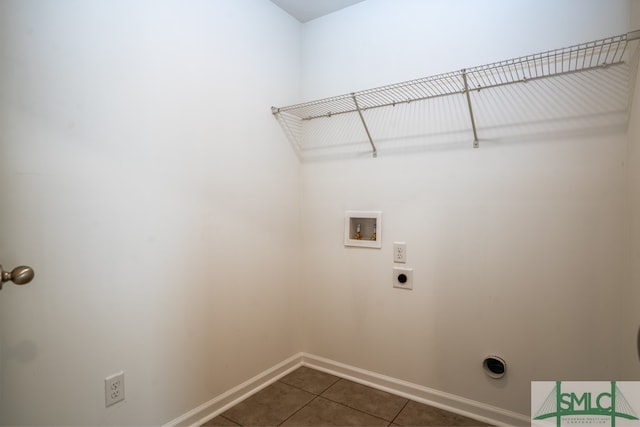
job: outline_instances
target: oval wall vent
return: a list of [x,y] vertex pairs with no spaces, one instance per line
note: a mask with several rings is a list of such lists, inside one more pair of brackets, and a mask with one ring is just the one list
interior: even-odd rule
[[506,362],[501,358],[497,356],[489,356],[483,360],[483,367],[486,374],[492,378],[497,379],[501,378],[505,375],[506,371]]

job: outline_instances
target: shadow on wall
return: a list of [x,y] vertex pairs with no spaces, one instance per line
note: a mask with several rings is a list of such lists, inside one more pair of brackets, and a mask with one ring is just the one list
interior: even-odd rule
[[[485,143],[498,143],[516,140],[543,140],[623,131],[627,128],[629,101],[629,85],[632,69],[627,63],[614,66],[601,67],[578,73],[570,73],[549,78],[469,91],[480,147]],[[466,96],[462,92],[449,95],[362,111],[365,122],[380,154],[395,154],[431,150],[471,148],[474,140]],[[356,114],[336,114],[307,120],[281,114],[280,122],[302,161],[315,161],[354,157],[371,156],[372,151],[360,117]]]

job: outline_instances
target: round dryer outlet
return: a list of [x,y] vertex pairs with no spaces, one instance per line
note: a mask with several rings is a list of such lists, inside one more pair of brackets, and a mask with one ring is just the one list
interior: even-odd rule
[[393,287],[402,289],[411,290],[413,289],[413,268],[397,267],[393,267]]

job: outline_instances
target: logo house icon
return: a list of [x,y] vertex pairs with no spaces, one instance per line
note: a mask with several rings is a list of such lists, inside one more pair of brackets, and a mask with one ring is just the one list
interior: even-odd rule
[[[535,414],[531,414],[533,420],[545,420],[555,418],[555,426],[559,427],[563,425],[563,417],[566,424],[574,426],[599,424],[597,425],[606,425],[606,419],[610,421],[609,426],[616,427],[616,418],[622,418],[628,420],[638,420],[636,413],[614,381],[609,382],[610,388],[594,392],[593,390],[583,391],[576,391],[574,386],[573,391],[567,392],[562,392],[562,381],[556,381],[555,385]],[[588,383],[572,382],[571,384],[594,384]]]

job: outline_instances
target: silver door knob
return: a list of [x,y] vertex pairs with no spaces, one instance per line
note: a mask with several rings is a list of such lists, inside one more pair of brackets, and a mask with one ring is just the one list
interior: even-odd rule
[[17,285],[23,285],[29,283],[34,277],[34,272],[32,268],[27,266],[19,266],[15,268],[11,271],[4,271],[0,264],[0,289],[2,289],[2,285],[4,282],[11,281]]

